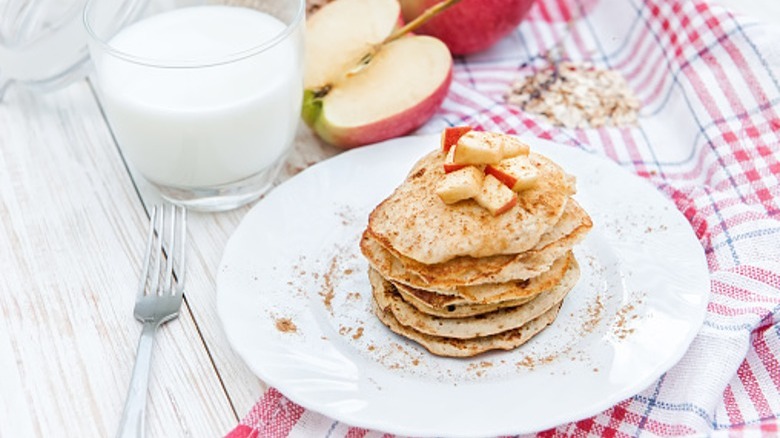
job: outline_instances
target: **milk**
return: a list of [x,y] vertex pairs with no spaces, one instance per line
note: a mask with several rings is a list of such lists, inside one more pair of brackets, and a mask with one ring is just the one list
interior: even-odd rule
[[[299,117],[302,94],[300,55],[300,35],[295,34],[262,52],[252,54],[252,48],[281,37],[286,27],[281,21],[265,13],[245,8],[213,5],[177,9],[147,18],[124,28],[108,44],[120,52],[145,59],[139,62],[106,51],[95,59],[101,99],[118,142],[130,160],[147,179],[162,185],[184,188],[217,186],[248,178],[270,167],[282,157],[292,141]],[[231,56],[233,61],[209,66],[197,65],[205,60],[218,61]]]

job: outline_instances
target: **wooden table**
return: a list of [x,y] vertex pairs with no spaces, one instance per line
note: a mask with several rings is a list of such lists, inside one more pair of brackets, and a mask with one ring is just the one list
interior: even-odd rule
[[[132,170],[115,142],[90,82],[85,79],[54,93],[39,95],[12,87],[0,105],[0,313],[0,437],[107,437],[115,434],[126,395],[141,326],[132,316],[150,206],[160,200],[152,188]],[[250,206],[220,214],[191,213],[189,223],[188,279],[181,317],[163,327],[157,335],[150,382],[147,427],[150,437],[218,437],[231,430],[262,393],[265,387],[230,348],[216,313],[215,275],[227,240]],[[337,149],[321,144],[306,128],[301,128],[282,180],[313,163],[337,153]]]

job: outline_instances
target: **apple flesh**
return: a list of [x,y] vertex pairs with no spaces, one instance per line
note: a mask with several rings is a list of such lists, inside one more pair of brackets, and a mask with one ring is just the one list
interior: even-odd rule
[[[535,0],[461,0],[459,3],[437,15],[418,29],[418,33],[433,36],[443,41],[454,55],[463,55],[478,52],[488,48],[516,28],[533,4]],[[409,21],[420,15],[427,8],[438,2],[438,0],[400,0],[404,20]]]
[[528,156],[530,150],[530,146],[524,143],[515,137],[505,136],[501,136],[502,146],[502,154],[504,158],[510,158],[518,156]]
[[398,22],[400,7],[396,0],[337,0],[323,7],[307,21],[307,41],[305,57],[303,120],[326,142],[344,148],[351,148],[388,139],[408,133],[425,123],[437,110],[446,96],[452,77],[452,58],[446,46],[439,40],[426,36],[406,36],[385,44],[381,44],[392,32]]
[[473,166],[468,166],[447,174],[440,180],[435,192],[439,196],[441,200],[447,204],[451,204],[477,196],[483,187],[484,173],[479,169]]
[[466,164],[459,164],[454,162],[454,156],[455,148],[450,148],[446,155],[445,160],[443,166],[444,172],[447,173],[453,172],[461,169],[467,166]]
[[453,162],[457,164],[494,164],[499,162],[503,157],[503,142],[502,137],[491,133],[476,131],[470,131],[461,137],[454,148]]
[[484,177],[482,186],[474,198],[478,204],[489,211],[494,217],[507,211],[517,204],[518,199],[516,193],[510,189],[492,175],[489,174]]
[[485,173],[493,176],[513,191],[518,192],[525,190],[534,186],[539,178],[539,171],[531,162],[525,154],[511,158],[505,159],[497,164],[486,166]]

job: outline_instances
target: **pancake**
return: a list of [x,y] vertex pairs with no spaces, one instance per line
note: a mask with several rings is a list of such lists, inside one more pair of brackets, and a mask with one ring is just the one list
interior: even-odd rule
[[[455,295],[458,287],[492,283],[503,283],[533,278],[549,270],[553,263],[565,255],[573,246],[581,241],[592,227],[592,223],[588,215],[574,200],[569,200],[567,211],[553,229],[546,233],[540,241],[544,245],[520,254],[495,256],[482,258],[462,257],[441,264],[425,265],[404,257],[395,255],[381,244],[368,229],[364,232],[360,244],[362,252],[372,267],[387,279],[416,288],[437,292],[443,294]],[[561,235],[565,236],[556,240],[551,239]]]
[[460,297],[453,295],[443,295],[418,289],[414,289],[400,283],[392,283],[396,290],[406,302],[412,305],[421,312],[431,315],[446,318],[459,318],[478,315],[491,312],[502,308],[518,306],[532,300],[536,295],[520,298],[502,301],[489,304],[471,304]]
[[560,309],[560,305],[553,307],[535,319],[530,321],[521,327],[490,336],[470,339],[454,339],[428,335],[402,325],[395,318],[391,312],[385,312],[373,300],[372,304],[374,312],[380,320],[392,331],[416,342],[424,347],[433,354],[448,357],[471,357],[492,350],[511,350],[524,344],[554,321]]
[[450,318],[476,315],[507,307],[517,306],[531,300],[542,292],[550,289],[560,282],[574,260],[571,252],[554,262],[550,270],[537,277],[522,281],[513,281],[505,283],[458,287],[457,291],[458,295],[446,295],[411,287],[402,283],[392,282],[397,291],[405,301],[414,306],[423,313]]
[[435,193],[435,188],[444,176],[443,165],[444,153],[438,150],[423,157],[414,167],[404,182],[369,214],[368,231],[384,246],[400,256],[425,264],[440,264],[458,257],[483,257],[524,252],[533,248],[544,234],[558,222],[564,211],[569,196],[575,193],[575,181],[556,164],[542,155],[531,153],[529,159],[539,172],[538,184],[518,194],[518,204],[496,217],[471,199],[449,205],[444,203]]
[[471,303],[487,304],[535,296],[539,293],[550,289],[560,282],[574,260],[573,254],[569,251],[566,255],[554,261],[548,270],[535,277],[523,280],[500,283],[490,283],[468,286],[459,286],[455,288],[455,292],[466,300]]
[[413,306],[405,302],[392,285],[381,277],[376,271],[370,271],[369,276],[375,300],[382,310],[391,312],[398,322],[419,332],[430,335],[458,339],[469,339],[488,336],[518,328],[539,316],[562,301],[579,279],[580,272],[577,263],[573,262],[560,282],[551,289],[540,294],[529,302],[516,307],[502,309],[481,315],[463,318],[442,318],[422,313]]

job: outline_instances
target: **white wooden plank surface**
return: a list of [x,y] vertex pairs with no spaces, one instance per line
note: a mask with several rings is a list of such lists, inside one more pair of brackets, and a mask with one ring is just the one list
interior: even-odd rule
[[[0,107],[0,313],[0,437],[57,436],[110,436],[115,433],[131,372],[140,326],[133,318],[132,310],[147,220],[137,194],[86,82],[81,82],[53,94],[36,96],[12,90]],[[184,311],[181,317],[163,327],[158,336],[150,385],[148,427],[150,437],[221,436],[236,424],[236,416],[192,317],[210,310]],[[219,330],[208,320],[202,329],[209,334]],[[212,260],[219,248],[201,249]],[[208,275],[195,272],[192,278],[195,283]],[[191,300],[199,304],[201,300],[192,295]]]
[[[230,347],[218,319],[216,312],[216,291],[215,278],[226,242],[241,219],[251,206],[232,212],[217,214],[200,214],[193,222],[191,229],[197,240],[194,246],[202,261],[202,266],[196,271],[198,276],[204,275],[197,283],[206,290],[198,296],[198,303],[192,307],[200,328],[229,394],[239,416],[245,415],[256,401],[264,386],[248,386],[242,375],[253,375]],[[300,127],[293,150],[284,170],[276,182],[282,182],[307,167],[334,155],[338,152],[335,148],[323,144],[305,127]],[[258,381],[254,376],[251,380]]]
[[[231,234],[253,204],[229,212],[213,213],[190,212],[189,222],[191,253],[186,291],[186,295],[199,329],[238,416],[243,417],[255,403],[266,387],[232,350],[222,329],[216,311],[216,275],[225,245]],[[301,125],[295,140],[295,144],[285,167],[277,179],[277,185],[309,166],[337,154],[339,150],[322,142],[314,136],[307,127]],[[128,163],[129,170],[138,189],[146,205],[150,206],[162,200],[153,187]]]

